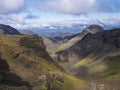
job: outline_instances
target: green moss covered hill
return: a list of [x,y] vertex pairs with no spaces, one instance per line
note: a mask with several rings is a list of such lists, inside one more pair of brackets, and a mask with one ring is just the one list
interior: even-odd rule
[[41,37],[23,36],[15,36],[5,35],[1,35],[0,38],[0,90],[86,90],[87,88],[87,83],[84,81],[76,78],[66,73],[65,72],[62,67],[52,60],[50,56],[48,54],[46,50],[46,48]]

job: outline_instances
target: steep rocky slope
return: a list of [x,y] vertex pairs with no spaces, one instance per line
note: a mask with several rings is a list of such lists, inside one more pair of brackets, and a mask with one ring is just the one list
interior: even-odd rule
[[87,34],[84,38],[81,39],[83,40],[80,40],[75,44],[69,48],[65,50],[58,52],[58,54],[62,55],[62,54],[66,56],[66,55],[73,54],[74,54],[80,58],[86,57],[87,56],[92,53],[95,53],[96,55],[103,54],[103,55],[105,54],[113,51],[119,49],[120,45],[120,31],[119,29],[115,29],[115,30],[102,31],[95,34],[90,34],[92,33]]
[[81,80],[78,79],[66,73],[65,72],[62,67],[52,60],[50,56],[48,54],[46,50],[46,48],[41,37],[20,36],[13,36],[5,35],[1,35],[0,38],[0,90],[86,90],[87,88],[87,84],[85,81]]
[[114,30],[102,31],[95,34],[88,34],[83,38],[71,47],[67,49],[56,53],[57,56],[56,59],[65,69],[66,70],[72,74],[80,78],[82,78],[88,81],[90,85],[90,90],[119,90],[120,88],[120,67],[120,29],[112,29]]
[[0,34],[4,34],[13,35],[20,35],[20,32],[19,32],[14,28],[8,25],[6,25],[0,24]]
[[[84,78],[84,79],[89,81],[90,79],[90,85],[94,86],[95,90],[97,90],[97,86],[100,90],[118,90],[120,89],[119,85],[120,81],[120,29],[113,29],[115,30],[102,31],[95,34],[88,34],[83,38],[71,47],[67,49],[56,53],[57,55],[57,59],[66,70],[71,73],[80,78]],[[92,79],[92,84],[91,82]],[[102,89],[99,88],[104,88]]]

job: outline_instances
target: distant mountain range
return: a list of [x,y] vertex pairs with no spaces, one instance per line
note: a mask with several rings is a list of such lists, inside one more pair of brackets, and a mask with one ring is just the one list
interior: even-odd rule
[[[105,24],[99,21],[93,20],[92,22],[88,20],[80,20],[76,21],[72,20],[74,21],[70,20],[72,21],[68,21],[64,22],[66,21],[53,23],[47,24],[45,24],[41,25],[43,24],[38,24],[34,27],[31,26],[33,25],[30,25],[24,29],[30,30],[40,35],[41,36],[50,36],[55,35],[53,34],[58,32],[63,33],[69,33],[76,34],[82,32],[82,30],[86,29],[84,28],[91,26],[89,25],[93,25],[95,24],[99,25],[105,29],[106,30],[110,29],[119,28],[119,26],[120,28],[119,23],[112,24],[114,23],[109,22],[109,24]],[[59,35],[58,33],[57,35]],[[21,30],[21,27],[20,28]]]
[[20,33],[24,35],[33,36],[38,36],[36,33],[30,30],[21,30]]
[[[50,41],[54,43],[46,46],[50,47],[49,48],[49,49],[47,48],[49,50],[50,49],[51,50],[49,51],[55,52],[66,49],[70,47],[76,43],[76,42],[80,40],[86,35],[89,33],[93,34],[101,31],[105,31],[104,30],[101,26],[97,25],[92,25],[90,26],[85,28],[82,32],[75,34],[63,37],[62,35],[57,37],[51,37],[47,39],[52,40]],[[52,45],[53,47],[55,43],[57,47],[54,49],[54,46],[52,50]]]

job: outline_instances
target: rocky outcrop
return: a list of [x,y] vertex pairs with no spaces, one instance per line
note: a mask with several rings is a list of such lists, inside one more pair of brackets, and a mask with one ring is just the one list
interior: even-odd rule
[[[40,57],[44,58],[48,60],[52,60],[50,56],[48,54],[46,50],[46,48],[43,42],[43,39],[39,37],[24,37],[20,39],[19,44],[27,49],[24,50],[26,50],[25,53],[29,54],[31,53],[29,52],[31,52]],[[27,53],[27,52],[28,52],[29,53]]]

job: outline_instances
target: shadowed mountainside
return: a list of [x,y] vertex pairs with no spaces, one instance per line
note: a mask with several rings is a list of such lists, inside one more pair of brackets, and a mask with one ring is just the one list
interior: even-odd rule
[[[100,85],[101,82],[103,86],[104,84],[104,89],[99,89],[102,90],[111,90],[111,88],[115,90],[116,90],[120,89],[119,85],[120,79],[120,29],[113,29],[115,30],[102,31],[95,34],[88,34],[83,38],[75,44],[69,48],[67,49],[56,53],[57,57],[57,59],[64,68],[69,72],[80,78],[84,78],[84,79],[89,81],[89,80],[95,83],[96,87]],[[97,90],[96,88],[95,90]],[[106,88],[108,89],[105,89]]]
[[20,35],[20,32],[19,32],[14,28],[8,25],[6,25],[0,24],[0,34],[4,34],[13,35]]
[[115,29],[115,30],[102,31],[95,34],[90,34],[92,33],[87,34],[84,38],[81,39],[83,40],[80,40],[75,44],[69,48],[65,50],[59,52],[57,52],[61,54],[60,55],[64,54],[62,55],[67,55],[68,53],[68,56],[71,52],[71,54],[73,53],[79,57],[80,58],[86,57],[87,56],[92,53],[95,53],[95,55],[99,55],[103,54],[103,55],[113,51],[119,49],[120,45],[120,31],[119,29]]
[[[118,68],[117,66],[119,66],[119,63],[117,63],[119,61],[120,49],[120,29],[113,29],[115,30],[103,31],[102,31],[98,33],[94,34],[90,34],[90,33],[86,35],[83,39],[79,41],[71,47],[67,49],[56,53],[57,55],[57,57],[58,61],[63,62],[68,62],[68,66],[70,62],[72,62],[71,66],[72,66],[76,69],[80,71],[80,66],[82,66],[82,67],[87,65],[92,68],[87,68],[93,70],[97,68],[98,66],[98,65],[102,68],[102,66],[99,65],[101,65],[109,65],[111,62],[111,66],[112,67],[108,67],[106,66],[106,68],[110,69],[111,73],[115,71],[111,68],[114,67],[119,70]],[[112,62],[113,63],[115,63],[116,61],[116,64],[115,66],[114,65],[114,64],[112,66]],[[120,71],[118,71],[118,72],[118,73],[115,74],[117,75]],[[94,72],[97,73],[97,72],[98,71]],[[97,76],[97,75],[98,74],[94,75]],[[101,76],[102,78],[102,75]],[[104,78],[104,75],[103,76]]]

